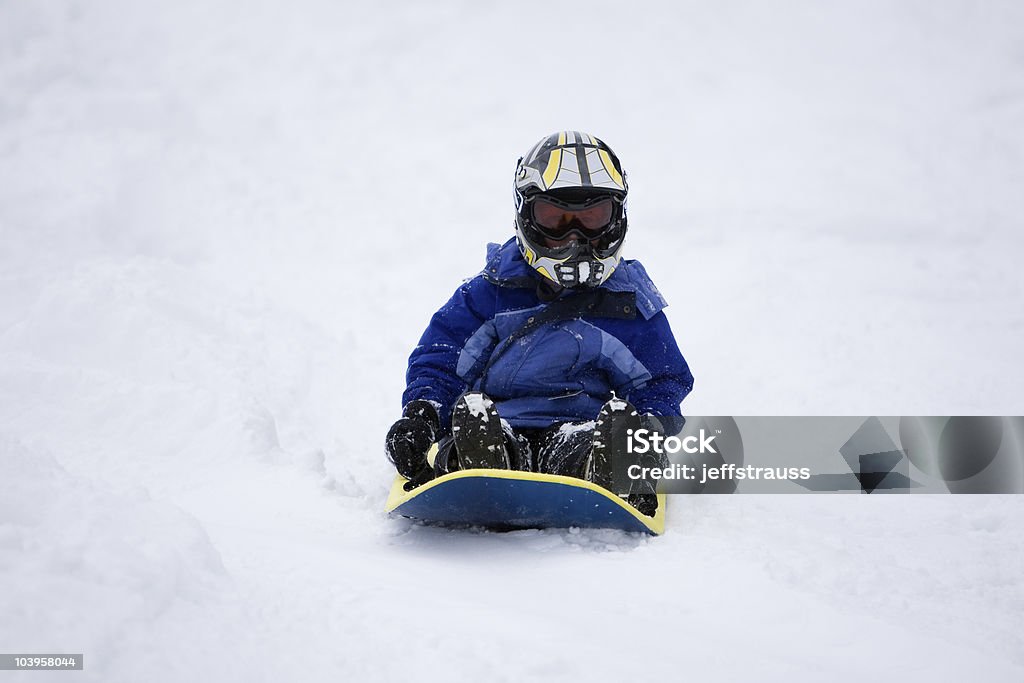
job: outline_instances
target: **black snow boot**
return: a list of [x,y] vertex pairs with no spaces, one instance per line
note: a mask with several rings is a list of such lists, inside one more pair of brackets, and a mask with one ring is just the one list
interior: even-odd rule
[[593,448],[586,472],[586,479],[618,494],[645,515],[653,516],[657,510],[658,501],[652,485],[644,480],[630,481],[625,475],[625,470],[632,461],[627,448],[629,434],[644,427],[644,421],[632,404],[623,399],[613,398],[604,404],[598,414],[593,435]]
[[627,498],[627,502],[638,510],[642,514],[649,517],[653,517],[656,514],[659,502],[656,493],[630,493]]
[[625,455],[627,451],[628,430],[635,430],[641,428],[642,424],[641,418],[632,404],[622,399],[613,398],[604,404],[600,410],[595,423],[592,452],[587,467],[585,479],[611,490],[616,479],[614,470],[626,461]]
[[509,469],[509,458],[505,446],[503,425],[493,403],[487,396],[480,392],[467,392],[458,399],[453,407],[452,420],[452,435],[459,466],[462,470],[479,468],[496,469]]

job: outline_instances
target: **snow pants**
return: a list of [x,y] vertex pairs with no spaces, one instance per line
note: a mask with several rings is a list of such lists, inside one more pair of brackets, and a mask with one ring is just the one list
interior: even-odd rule
[[[513,429],[503,422],[506,449],[511,469],[583,478],[588,458],[591,453],[595,423],[591,421],[579,423],[557,423],[545,428],[527,429]],[[453,441],[449,436],[439,442],[438,453],[435,463],[435,474],[440,475],[459,469]]]

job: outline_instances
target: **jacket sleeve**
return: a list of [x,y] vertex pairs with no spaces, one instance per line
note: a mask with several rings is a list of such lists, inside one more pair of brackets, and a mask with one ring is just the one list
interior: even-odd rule
[[633,354],[650,372],[652,378],[639,387],[629,392],[628,399],[641,413],[665,416],[681,416],[680,404],[691,391],[694,380],[689,368],[679,349],[664,312],[660,311],[645,324],[629,346]]
[[415,399],[424,399],[438,403],[442,427],[445,431],[449,427],[451,408],[455,401],[468,387],[458,371],[459,361],[468,340],[494,317],[496,302],[495,286],[478,276],[462,285],[444,306],[435,313],[410,357],[406,375],[406,388],[402,400],[404,405]]

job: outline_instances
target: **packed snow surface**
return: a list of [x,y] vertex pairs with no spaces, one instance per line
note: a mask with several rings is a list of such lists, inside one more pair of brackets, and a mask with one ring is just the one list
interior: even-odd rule
[[6,0],[0,14],[0,653],[85,653],[83,673],[0,673],[2,681],[563,680],[1024,680],[1024,504],[1021,497],[879,496],[674,497],[662,539],[592,531],[454,532],[386,518],[381,510],[392,472],[383,455],[383,435],[399,413],[406,358],[434,310],[482,264],[485,244],[512,236],[511,175],[517,156],[550,131],[573,127],[604,137],[625,161],[631,187],[628,256],[641,258],[671,305],[667,313],[696,378],[688,414],[1022,414],[1024,302],[1019,266],[1024,248],[1024,6],[1014,2],[890,2],[416,3]]

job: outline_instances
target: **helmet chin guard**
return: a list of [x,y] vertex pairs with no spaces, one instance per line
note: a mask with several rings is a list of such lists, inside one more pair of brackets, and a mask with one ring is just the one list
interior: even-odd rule
[[528,264],[549,280],[563,287],[597,287],[610,277],[620,261],[623,241],[619,240],[616,246],[603,256],[596,253],[589,243],[584,240],[574,241],[564,247],[552,249],[541,247],[536,250],[525,237],[521,228],[517,224],[517,239],[521,250]]
[[[560,131],[543,138],[518,160],[515,179],[516,236],[524,260],[545,278],[562,287],[597,287],[610,277],[620,261],[627,228],[626,197],[628,190],[625,173],[617,156],[603,141],[591,135],[577,131]],[[609,197],[612,201],[611,217],[605,226],[582,225],[577,217],[587,220],[587,213],[597,203],[606,212]],[[564,221],[557,226],[553,223],[538,224],[533,205],[539,198],[549,214],[553,205],[556,219],[564,210]],[[549,218],[543,214],[539,214],[541,223]],[[609,216],[605,214],[598,219],[602,221]]]

